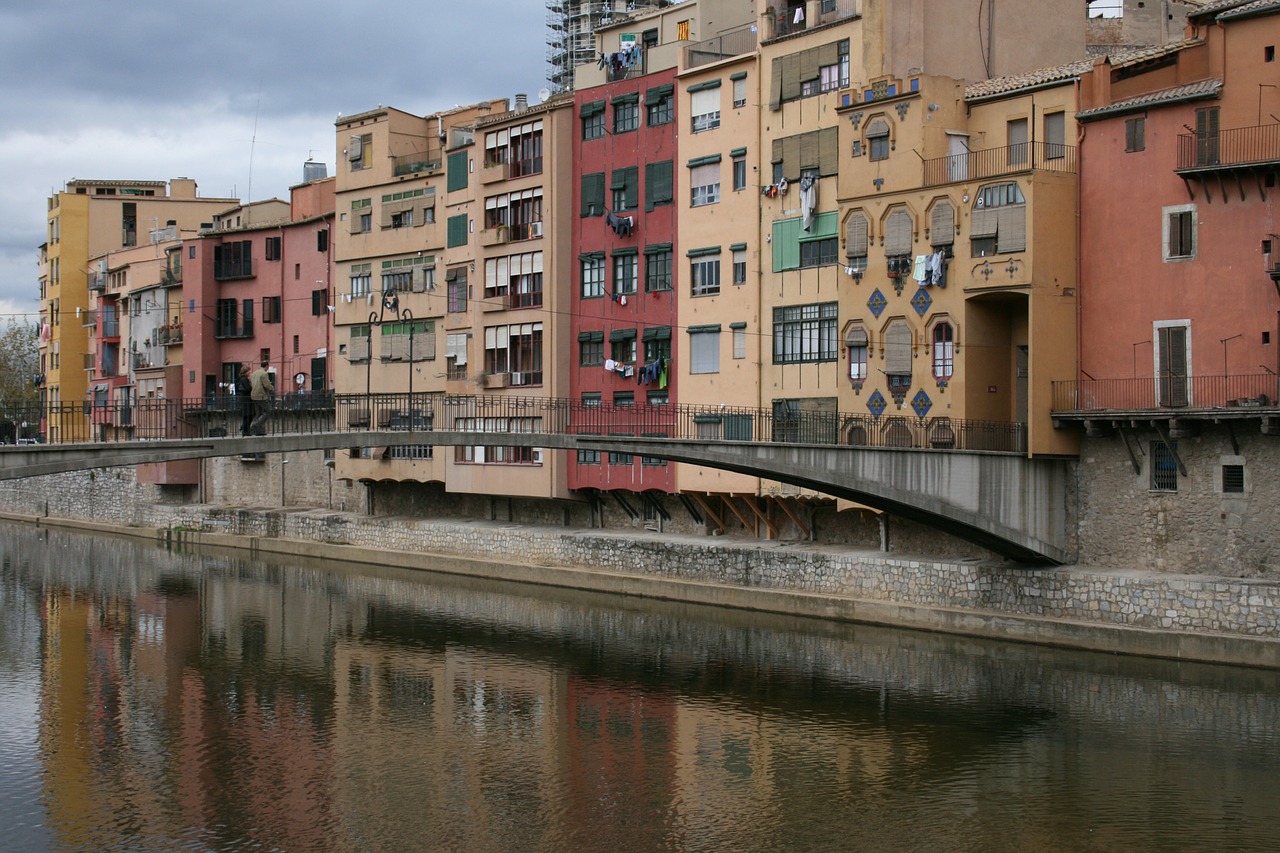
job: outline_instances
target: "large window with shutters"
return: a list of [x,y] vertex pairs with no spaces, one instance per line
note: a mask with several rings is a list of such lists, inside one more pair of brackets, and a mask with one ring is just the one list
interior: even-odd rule
[[890,142],[891,130],[888,120],[882,116],[877,116],[867,123],[865,134],[867,151],[870,161],[878,161],[888,159],[890,151]]
[[469,228],[468,217],[465,213],[451,216],[447,219],[446,234],[446,246],[451,248],[467,245]]
[[581,176],[581,202],[580,217],[603,216],[605,212],[604,195],[605,176],[604,172],[585,174]]
[[1007,121],[1007,163],[1011,166],[1025,166],[1028,162],[1028,122],[1026,118]]
[[603,331],[585,331],[578,334],[579,351],[579,365],[583,367],[598,367],[604,364],[604,341]]
[[637,292],[638,266],[638,256],[635,249],[616,251],[612,257],[613,265],[613,295],[617,297],[633,295]]
[[913,253],[914,233],[914,222],[912,214],[907,208],[900,206],[891,210],[883,221],[884,251],[890,273],[906,274],[907,270],[903,268],[904,259],[909,263]]
[[953,245],[955,237],[956,211],[955,206],[946,197],[935,201],[929,211],[929,243],[936,251]]
[[612,100],[614,118],[613,125],[613,133],[619,134],[636,130],[639,126],[639,119],[640,113],[638,92],[616,97]]
[[1196,231],[1195,226],[1196,206],[1192,204],[1163,207],[1162,212],[1163,238],[1163,257],[1165,261],[1193,259],[1196,255]]
[[463,267],[457,267],[446,271],[446,289],[447,295],[446,306],[448,313],[461,313],[466,311],[469,298],[468,289],[467,270]]
[[358,325],[350,328],[347,350],[347,356],[350,363],[369,361],[371,352],[370,341],[370,333],[371,329],[369,325]]
[[913,337],[911,329],[907,321],[901,318],[896,318],[889,321],[884,330],[885,371],[891,391],[909,388],[911,383],[913,346]]
[[[418,226],[434,220],[434,204],[435,192],[434,188],[420,188],[415,190],[408,190],[382,195],[380,209],[380,225],[382,229]],[[429,210],[432,214],[429,220],[427,214]]]
[[770,89],[770,110],[779,110],[782,103],[795,100],[839,88],[847,87],[850,81],[849,40],[845,39],[773,59]]
[[1153,325],[1153,335],[1156,372],[1156,402],[1161,407],[1184,407],[1191,404],[1189,379],[1191,354],[1190,320],[1169,321],[1156,321]]
[[464,189],[468,186],[469,176],[469,149],[450,153],[447,158],[447,191],[451,192]]
[[603,253],[589,253],[580,256],[581,298],[592,298],[603,297],[605,292],[605,258]]
[[508,374],[508,383],[512,386],[522,386],[541,385],[543,380],[542,353],[542,343],[543,327],[541,323],[527,323],[507,326],[486,327],[485,332],[485,344],[484,367],[486,374]]
[[604,116],[605,110],[605,100],[584,103],[580,108],[581,132],[583,141],[603,138],[605,134]]
[[1217,165],[1220,161],[1220,136],[1219,107],[1209,107],[1196,110],[1196,129],[1195,133],[1196,149],[1196,166]]
[[688,329],[690,345],[690,374],[712,374],[720,372],[720,340],[721,328],[718,324],[717,325],[695,326]]
[[771,245],[774,272],[836,262],[838,250],[838,212],[832,211],[816,215],[808,232],[803,229],[803,219],[800,217],[774,221]]
[[350,136],[347,152],[348,160],[352,171],[363,170],[371,167],[373,154],[372,143],[372,134]]
[[491,305],[500,305],[513,309],[536,307],[543,305],[543,252],[533,252],[503,257],[485,259],[485,301]]
[[778,307],[773,309],[773,364],[824,362],[836,361],[838,348],[837,313],[837,302]]
[[614,211],[634,210],[638,207],[639,191],[639,173],[638,166],[632,166],[613,170],[610,187],[611,191],[611,204]]
[[856,210],[849,214],[845,222],[845,251],[848,265],[855,273],[866,270],[869,240],[869,221],[864,211]]
[[951,378],[954,372],[955,334],[954,327],[946,320],[935,323],[932,330],[932,368],[934,378],[938,380],[947,380]]
[[1043,121],[1045,140],[1045,155],[1048,160],[1061,159],[1066,156],[1065,119],[1065,113],[1061,112],[1045,114]]
[[673,161],[667,160],[645,164],[645,204],[646,210],[652,210],[656,207],[673,203]]
[[672,290],[672,243],[648,245],[645,250],[645,291],[651,293],[668,291]]
[[799,180],[804,170],[815,169],[818,177],[834,176],[838,173],[839,147],[838,128],[832,127],[774,139],[772,145],[772,159],[775,177],[795,181]]
[[720,165],[718,155],[713,162],[699,162],[697,166],[691,163],[690,176],[691,195],[690,202],[691,208],[718,203],[720,199]]
[[720,293],[720,246],[689,250],[691,296],[705,296],[716,295]]
[[855,382],[864,382],[867,377],[867,360],[869,348],[869,337],[865,327],[859,324],[854,324],[847,329],[844,342],[848,353],[849,378]]
[[719,128],[721,119],[721,102],[720,81],[716,80],[691,86],[688,90],[690,94],[691,130],[695,133]]
[[674,86],[670,83],[647,90],[645,99],[646,117],[647,126],[656,126],[671,123],[674,119]]
[[1016,182],[985,186],[977,193],[970,219],[971,252],[973,257],[983,257],[1001,253],[1024,251],[1026,240],[1026,213],[1025,198]]

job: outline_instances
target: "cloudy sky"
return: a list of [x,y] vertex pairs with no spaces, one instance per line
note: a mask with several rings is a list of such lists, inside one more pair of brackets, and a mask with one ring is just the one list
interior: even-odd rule
[[387,105],[418,114],[526,91],[534,103],[546,80],[546,12],[543,0],[375,0],[360,2],[273,0],[227,0],[219,4],[49,0],[43,3],[0,3],[0,107],[7,118],[0,125],[0,169],[10,202],[0,208],[0,315],[32,315],[38,310],[37,247],[44,241],[46,198],[74,178],[166,180],[180,175],[196,179],[202,197],[287,198],[288,187],[301,181],[302,164],[310,155],[334,172],[335,116]]

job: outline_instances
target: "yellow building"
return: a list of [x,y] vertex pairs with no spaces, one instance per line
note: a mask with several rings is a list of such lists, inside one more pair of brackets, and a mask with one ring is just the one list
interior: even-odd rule
[[106,267],[90,263],[111,251],[146,244],[152,231],[188,235],[212,226],[216,215],[239,203],[235,198],[198,198],[196,182],[184,177],[168,181],[120,181],[74,180],[48,199],[46,245],[42,252],[46,269],[42,282],[40,352],[44,400],[52,409],[44,430],[50,442],[87,439],[86,422],[79,405],[86,400],[89,384],[84,357],[88,352],[88,330],[77,317],[89,308],[89,290],[105,288]]

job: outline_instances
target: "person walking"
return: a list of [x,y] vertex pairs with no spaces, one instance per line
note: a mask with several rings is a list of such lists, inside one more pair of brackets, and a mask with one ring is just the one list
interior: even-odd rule
[[252,390],[249,365],[244,363],[240,369],[239,374],[235,382],[234,391],[241,409],[242,418],[241,429],[241,435],[246,437],[250,435],[252,421],[255,413],[254,402],[251,396]]
[[272,397],[276,388],[267,369],[269,363],[264,360],[258,369],[251,374],[250,379],[251,390],[250,394],[255,414],[251,426],[251,432],[256,435],[266,435],[265,422],[270,413]]

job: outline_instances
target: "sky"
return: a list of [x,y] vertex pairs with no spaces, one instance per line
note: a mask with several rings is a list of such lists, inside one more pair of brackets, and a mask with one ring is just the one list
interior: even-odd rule
[[532,104],[546,83],[546,9],[542,0],[442,0],[347,2],[328,0],[227,0],[219,4],[49,0],[43,3],[5,2],[0,9],[0,170],[10,202],[0,207],[0,324],[15,315],[33,318],[38,310],[38,247],[45,240],[47,198],[73,179],[167,180],[180,175],[196,179],[201,197],[288,198],[288,187],[302,181],[302,163],[311,157],[335,171],[335,118],[387,105],[418,115],[486,99],[528,93]]

